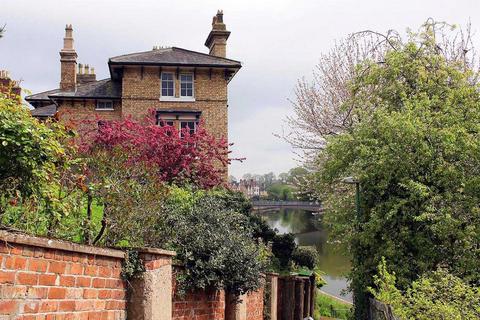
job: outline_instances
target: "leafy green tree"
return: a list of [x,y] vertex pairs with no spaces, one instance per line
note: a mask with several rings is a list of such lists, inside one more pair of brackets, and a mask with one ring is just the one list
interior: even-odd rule
[[69,228],[74,221],[78,221],[81,206],[78,195],[77,181],[81,178],[81,174],[77,174],[73,167],[80,165],[74,158],[74,150],[67,142],[73,136],[62,125],[54,122],[43,123],[33,118],[28,110],[16,100],[0,94],[0,223],[9,226],[38,234],[62,237],[73,239],[78,233],[76,228]]
[[176,251],[179,259],[183,262],[185,269],[180,279],[183,289],[204,288],[224,289],[229,293],[238,296],[242,294],[259,288],[262,283],[261,273],[265,271],[268,255],[265,247],[254,241],[247,217],[243,214],[236,211],[214,194],[201,192],[193,195],[191,206],[185,206],[183,202],[174,201],[167,204],[167,211],[172,213],[165,216],[162,244],[167,243]]
[[305,267],[311,270],[314,270],[316,265],[317,265],[318,259],[318,253],[316,248],[314,247],[303,246],[301,247],[296,247],[292,254],[292,259],[296,265]]
[[[360,65],[350,85],[351,97],[344,105],[352,110],[356,124],[344,133],[329,139],[327,147],[317,160],[319,189],[327,213],[326,217],[342,240],[348,240],[353,256],[353,266],[350,278],[354,294],[356,319],[366,319],[367,287],[372,285],[378,263],[385,257],[397,277],[399,290],[404,290],[420,275],[444,265],[454,275],[469,283],[480,283],[478,264],[480,256],[480,171],[480,87],[472,81],[473,73],[460,61],[446,59],[437,45],[432,25],[427,24],[421,34],[410,34],[410,40],[404,44],[389,38],[393,47],[386,53],[382,62],[368,61]],[[346,176],[354,176],[360,182],[360,215],[356,218],[354,188],[340,182]]]
[[285,172],[283,172],[278,175],[278,180],[283,183],[286,183],[287,182],[289,178],[289,174]]
[[293,200],[294,198],[294,191],[293,187],[290,186],[285,184],[277,183],[273,183],[267,190],[268,195],[270,199],[277,200]]
[[374,279],[376,289],[369,289],[377,299],[393,307],[395,316],[405,319],[418,320],[442,319],[463,320],[472,320],[480,318],[480,289],[469,285],[461,279],[449,273],[444,269],[440,268],[435,271],[427,272],[409,286],[405,293],[395,287],[396,278],[394,273],[388,273],[385,260],[383,259],[379,266],[379,274]]
[[293,234],[287,233],[288,234],[275,235],[272,245],[272,252],[274,256],[278,261],[278,267],[282,270],[290,270],[291,268],[292,256],[296,248],[295,238]]
[[301,183],[302,178],[303,178],[309,173],[307,169],[303,167],[297,167],[290,169],[288,173],[288,178],[287,182],[294,185]]

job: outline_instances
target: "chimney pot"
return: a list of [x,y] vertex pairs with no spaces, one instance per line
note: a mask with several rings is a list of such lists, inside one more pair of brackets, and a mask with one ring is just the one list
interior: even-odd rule
[[65,35],[63,45],[63,47],[60,52],[61,70],[61,74],[60,89],[67,91],[74,91],[76,87],[77,64],[76,60],[77,56],[73,45],[74,41],[73,36],[73,29],[71,24],[67,24],[65,28]]
[[231,32],[226,30],[226,26],[223,21],[223,10],[218,10],[216,15],[213,17],[212,24],[212,29],[207,38],[205,44],[210,50],[209,54],[215,56],[226,57],[226,43],[229,36]]

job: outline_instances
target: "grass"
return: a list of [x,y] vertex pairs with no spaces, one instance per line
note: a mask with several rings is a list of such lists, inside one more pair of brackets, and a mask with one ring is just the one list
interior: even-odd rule
[[315,304],[314,319],[320,319],[321,316],[334,318],[337,319],[348,319],[349,313],[350,315],[352,305],[345,303],[326,295],[319,291],[318,290],[315,299]]

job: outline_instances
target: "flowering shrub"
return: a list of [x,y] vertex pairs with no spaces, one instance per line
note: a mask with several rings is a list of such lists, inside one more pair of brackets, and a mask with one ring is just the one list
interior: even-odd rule
[[223,184],[229,162],[228,155],[228,142],[224,139],[217,138],[208,134],[201,124],[193,135],[186,129],[179,131],[170,126],[160,126],[156,124],[156,119],[152,111],[144,121],[136,121],[129,118],[118,121],[103,121],[97,118],[94,123],[90,121],[81,127],[90,128],[94,125],[94,130],[81,129],[80,151],[89,158],[95,158],[100,153],[109,155],[115,149],[128,156],[123,163],[124,170],[141,165],[153,171],[160,181],[182,185],[190,184],[205,188],[210,188]]

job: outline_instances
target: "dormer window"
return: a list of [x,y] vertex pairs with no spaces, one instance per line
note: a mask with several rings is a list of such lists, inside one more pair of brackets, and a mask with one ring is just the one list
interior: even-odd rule
[[98,100],[96,106],[96,110],[114,110],[113,105],[113,101],[111,100]]
[[162,72],[161,77],[161,93],[162,97],[174,97],[175,92],[174,85],[174,74],[172,73],[166,72]]
[[183,97],[193,97],[193,89],[194,87],[193,74],[189,73],[184,73],[186,74],[180,74],[180,96]]

